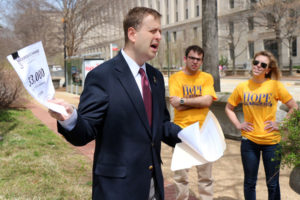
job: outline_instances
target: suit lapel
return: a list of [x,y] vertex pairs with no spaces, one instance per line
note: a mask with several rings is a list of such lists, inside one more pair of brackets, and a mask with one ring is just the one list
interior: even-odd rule
[[125,90],[129,97],[132,103],[142,122],[146,129],[149,136],[152,137],[151,131],[150,128],[148,121],[147,116],[142,97],[135,80],[130,70],[128,65],[120,52],[119,55],[116,57],[115,64],[114,64],[117,76],[121,84]]

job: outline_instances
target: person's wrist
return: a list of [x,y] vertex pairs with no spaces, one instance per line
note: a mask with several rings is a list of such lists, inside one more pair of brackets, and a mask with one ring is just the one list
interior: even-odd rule
[[184,105],[185,101],[185,99],[184,98],[180,98],[180,102],[179,100],[180,105]]
[[275,126],[277,127],[274,127],[278,130],[279,130],[282,122],[278,121],[275,121]]
[[282,122],[278,121],[275,121],[276,125],[279,127],[280,127]]

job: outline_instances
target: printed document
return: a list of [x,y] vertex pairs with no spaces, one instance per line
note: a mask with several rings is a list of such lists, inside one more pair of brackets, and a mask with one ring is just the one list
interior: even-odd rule
[[54,111],[62,114],[68,116],[67,112],[63,106],[48,102],[50,100],[54,98],[55,92],[52,81],[47,62],[45,54],[43,47],[41,40],[40,42],[35,43],[24,48],[6,57],[16,71],[24,86],[31,96],[35,99],[40,103],[50,109]]
[[226,146],[224,135],[220,125],[213,113],[209,111],[203,124],[200,130],[199,125],[199,121],[185,128],[179,132],[178,136],[183,142],[176,144],[172,157],[171,168],[172,171],[189,168],[198,165],[202,165],[209,162],[213,162],[217,160],[223,156]]

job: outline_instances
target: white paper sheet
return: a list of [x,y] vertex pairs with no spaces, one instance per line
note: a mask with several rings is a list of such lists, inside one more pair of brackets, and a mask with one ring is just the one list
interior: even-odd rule
[[31,96],[35,99],[40,103],[53,111],[58,112],[64,115],[68,116],[67,112],[63,106],[54,104],[47,101],[54,98],[55,91],[53,85],[47,62],[45,54],[41,40],[40,42],[35,43],[24,48],[6,57],[16,71],[24,86]]
[[199,121],[183,129],[178,135],[178,136],[183,142],[176,145],[173,153],[171,165],[171,169],[172,171],[189,168],[193,166],[200,165],[204,164],[208,162],[213,162],[219,159],[223,154],[226,148],[225,139],[222,130],[218,121],[214,115],[211,111],[209,111],[203,124],[200,130],[199,127]]

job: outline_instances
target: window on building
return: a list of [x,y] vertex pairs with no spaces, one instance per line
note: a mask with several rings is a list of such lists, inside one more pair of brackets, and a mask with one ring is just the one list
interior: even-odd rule
[[199,17],[200,15],[200,6],[198,4],[196,7],[196,16]]
[[253,41],[249,41],[248,44],[249,57],[251,60],[254,56],[254,42]]
[[235,56],[234,53],[235,55],[234,51],[234,47],[231,43],[229,46],[229,49],[230,59],[233,60]]
[[230,0],[229,2],[231,10],[233,7],[234,9],[234,0]]
[[290,18],[292,18],[296,17],[297,12],[295,12],[297,11],[293,9],[289,9],[288,12]]
[[255,9],[255,4],[259,1],[257,0],[251,0],[250,3],[250,5],[251,9]]
[[292,56],[297,56],[297,37],[294,37],[292,41]]
[[183,30],[182,35],[183,33],[183,41],[186,41],[187,39],[186,30]]
[[168,44],[169,40],[169,34],[168,30],[165,34],[165,40]]
[[276,58],[277,60],[278,58],[278,45],[276,41],[277,40],[271,39],[273,40],[264,40],[264,49],[271,52]]
[[267,13],[267,26],[268,28],[272,28],[276,22],[276,20],[273,14],[269,13],[268,15]]
[[189,15],[188,14],[189,10],[188,12],[188,0],[185,0],[185,19],[188,19]]
[[229,23],[229,33],[232,34],[234,33],[234,24],[231,20]]
[[176,9],[175,16],[175,20],[177,23],[179,19],[178,8],[178,0],[176,0],[175,3],[175,11]]
[[175,43],[177,39],[176,36],[176,32],[174,30],[173,35],[173,39]]
[[196,27],[193,28],[194,38],[196,39],[198,36],[198,28]]
[[249,31],[253,30],[254,28],[254,21],[253,17],[249,17],[248,20],[248,27]]
[[166,23],[169,24],[169,0],[164,1],[166,2]]
[[186,15],[185,18],[188,19],[188,8],[186,8],[186,13],[185,11]]
[[200,16],[200,9],[199,0],[197,0],[196,3],[196,13],[195,11],[196,17],[198,17]]

